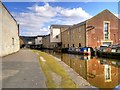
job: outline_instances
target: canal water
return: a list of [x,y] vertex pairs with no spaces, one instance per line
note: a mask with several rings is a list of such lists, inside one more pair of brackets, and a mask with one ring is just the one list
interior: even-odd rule
[[85,79],[92,85],[99,88],[114,88],[120,84],[120,60],[111,59],[99,58],[89,56],[77,55],[70,54],[56,53],[51,50],[46,50],[45,52],[49,53],[55,56],[56,57],[61,59],[64,63],[68,65],[74,70],[81,76]]

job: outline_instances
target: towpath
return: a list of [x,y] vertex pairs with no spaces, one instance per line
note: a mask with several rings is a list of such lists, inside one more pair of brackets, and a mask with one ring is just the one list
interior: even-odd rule
[[38,59],[37,54],[36,54],[30,50],[28,49],[23,49],[18,52],[7,56],[2,58],[2,78],[1,77],[0,79],[2,79],[2,84],[2,88],[46,88],[45,81],[45,77],[40,66]]

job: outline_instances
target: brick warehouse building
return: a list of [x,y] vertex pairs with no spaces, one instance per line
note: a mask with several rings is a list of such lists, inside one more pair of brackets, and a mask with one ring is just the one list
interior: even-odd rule
[[63,32],[62,33],[62,48],[75,47],[84,47],[86,45],[86,41],[85,38],[86,40],[85,36],[86,22],[84,22],[76,24],[71,27],[70,27],[66,30]]
[[95,16],[85,21],[78,24],[76,24],[66,30],[67,31],[62,32],[62,46],[63,48],[72,47],[82,47],[86,46],[95,48],[96,47],[100,47],[101,45],[118,44],[120,43],[120,32],[118,27],[118,23],[119,19],[113,14],[109,11],[107,10],[105,10]]
[[107,10],[105,10],[103,11],[97,15],[92,18],[88,20],[87,19],[86,25],[87,29],[86,30],[86,41],[87,39],[86,43],[87,41],[86,45],[89,46],[94,47],[92,48],[97,47],[98,47],[102,45],[116,44],[120,43],[119,39],[120,31],[118,27],[118,23],[119,19],[113,14],[109,11]]

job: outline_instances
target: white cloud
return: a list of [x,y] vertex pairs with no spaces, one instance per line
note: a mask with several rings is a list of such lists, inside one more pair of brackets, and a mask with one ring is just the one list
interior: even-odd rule
[[114,15],[120,19],[120,14],[114,14]]
[[36,5],[32,7],[28,7],[29,10],[31,10],[37,14],[35,15],[38,15],[42,17],[52,17],[56,15],[56,12],[54,12],[54,8],[48,5],[50,4],[46,3],[44,6],[40,6]]
[[117,14],[113,13],[114,15],[120,19],[120,14]]
[[45,3],[45,5],[44,6],[40,6],[36,4],[30,7],[25,8],[28,10],[25,12],[16,13],[14,12],[12,13],[13,15],[16,19],[20,25],[21,34],[24,35],[24,34],[28,35],[32,35],[47,34],[49,33],[49,29],[48,26],[52,24],[75,24],[87,19],[91,17],[87,12],[80,7],[71,9],[67,8],[59,7],[53,7],[48,4],[50,3]]
[[60,13],[61,18],[60,16],[59,21],[59,22],[62,21],[64,25],[65,24],[75,24],[85,20],[92,17],[91,15],[90,15],[86,12],[80,7],[79,8],[67,9],[62,8],[59,13]]
[[67,9],[64,9],[59,12],[64,16],[72,18],[76,17],[87,18],[89,17],[89,14],[85,12],[82,8],[78,7],[80,8]]

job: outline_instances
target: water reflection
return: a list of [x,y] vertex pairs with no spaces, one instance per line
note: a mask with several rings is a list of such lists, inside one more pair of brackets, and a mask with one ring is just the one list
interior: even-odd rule
[[88,56],[87,61],[85,57],[85,60],[81,59],[81,56],[72,55],[72,56],[68,54],[62,54],[61,59],[64,62],[72,68],[80,75],[88,81],[94,86],[101,88],[113,88],[119,84],[120,83],[119,81],[120,77],[119,75],[120,67],[119,69],[120,65],[120,62],[117,60],[104,59],[100,58],[102,59],[98,58],[100,59],[94,57],[90,59]]
[[47,52],[59,58],[61,58],[62,61],[68,65],[73,69],[81,76],[85,79],[92,85],[99,88],[113,88],[120,84],[120,73],[119,75],[120,69],[120,61],[118,60],[109,59],[97,58],[89,56],[87,57],[88,56],[84,56],[69,54],[64,54],[56,53],[51,51]]

